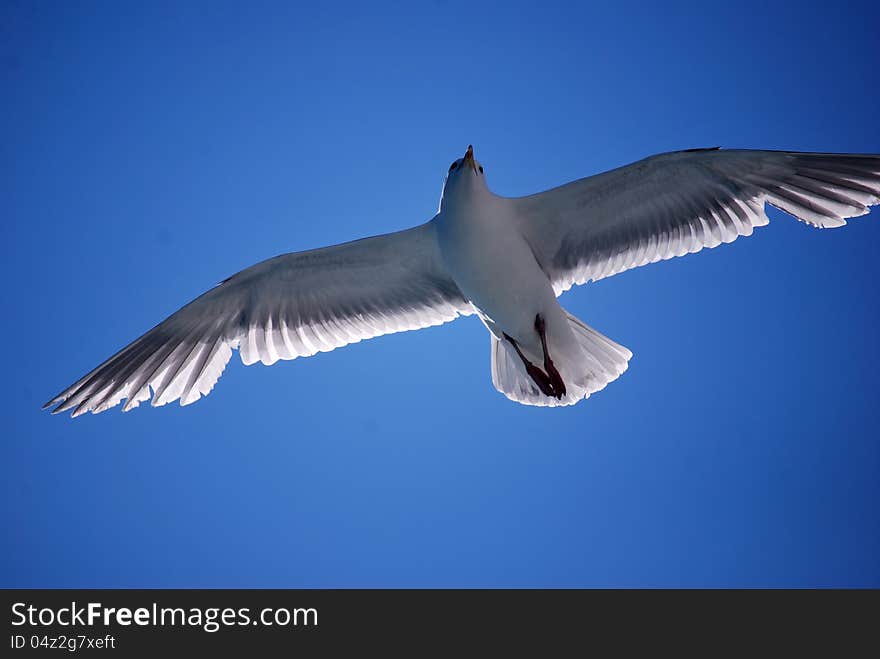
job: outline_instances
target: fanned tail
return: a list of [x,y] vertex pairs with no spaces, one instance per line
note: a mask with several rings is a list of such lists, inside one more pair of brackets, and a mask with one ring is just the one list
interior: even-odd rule
[[566,394],[560,399],[545,395],[527,373],[522,361],[509,341],[499,339],[491,335],[491,369],[493,383],[496,389],[512,400],[526,405],[541,406],[552,406],[571,405],[585,399],[619,377],[627,368],[632,352],[588,326],[566,311],[567,319],[581,353],[579,375],[565,378]]

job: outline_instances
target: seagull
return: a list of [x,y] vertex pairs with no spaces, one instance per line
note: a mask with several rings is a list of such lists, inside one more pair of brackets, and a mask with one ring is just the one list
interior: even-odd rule
[[471,147],[449,166],[438,211],[430,221],[406,230],[268,259],[226,279],[155,326],[46,403],[55,412],[100,413],[125,401],[124,412],[149,399],[154,407],[178,400],[185,406],[210,393],[236,348],[244,365],[305,357],[381,335],[438,325],[466,315],[477,315],[491,335],[491,379],[496,389],[517,403],[539,406],[573,405],[602,389],[625,371],[633,353],[564,310],[557,298],[574,285],[599,280],[636,267],[728,243],[768,223],[766,203],[816,228],[836,228],[880,203],[880,155],[816,153],[708,148],[665,153],[529,196],[512,198],[495,195],[487,185],[484,168]]

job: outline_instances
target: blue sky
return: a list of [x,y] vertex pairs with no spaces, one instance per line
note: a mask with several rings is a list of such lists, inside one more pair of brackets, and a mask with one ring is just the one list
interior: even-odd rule
[[816,231],[770,210],[771,224],[750,238],[575,289],[561,298],[565,308],[636,353],[628,372],[607,389],[573,408],[552,410],[516,406],[492,389],[487,334],[474,317],[429,330],[385,337],[307,359],[245,368],[235,356],[211,396],[186,409],[173,405],[71,419],[39,412],[44,400],[214,283],[263,258],[412,226],[434,214],[447,166],[472,142],[496,193],[522,195],[667,150],[704,146],[880,153],[877,80],[879,6],[866,2],[840,7],[746,2],[649,7],[643,3],[401,3],[309,8],[282,3],[5,3],[0,7],[0,190],[5,238],[3,421],[0,586],[34,587],[689,586],[880,586],[880,409],[877,404],[880,209],[840,230]]

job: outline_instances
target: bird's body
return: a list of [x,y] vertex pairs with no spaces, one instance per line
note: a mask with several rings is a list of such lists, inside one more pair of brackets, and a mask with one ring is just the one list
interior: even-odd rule
[[730,242],[769,222],[763,208],[768,203],[815,227],[843,227],[847,218],[867,214],[868,207],[880,203],[880,155],[699,149],[658,155],[624,167],[522,198],[498,197],[487,188],[483,170],[469,146],[466,155],[451,165],[438,212],[429,222],[404,231],[269,259],[228,278],[140,337],[48,402],[54,413],[72,409],[74,417],[88,411],[101,412],[127,399],[124,411],[150,399],[157,406],[177,399],[188,405],[210,392],[236,348],[245,364],[306,356],[383,334],[431,326],[476,312],[490,332],[492,382],[507,398],[534,406],[570,405],[603,388],[625,371],[632,353],[564,311],[556,298],[573,285],[598,280],[628,269]]
[[[564,381],[571,387],[590,369],[579,346],[567,316],[558,301],[550,281],[538,262],[522,231],[515,205],[509,199],[492,194],[481,175],[459,179],[458,185],[447,186],[438,215],[434,218],[440,252],[452,278],[492,335],[493,342],[515,344],[529,363],[538,365],[544,361],[541,337],[535,328],[536,318],[541,318],[544,324],[547,348]],[[582,387],[574,387],[570,392],[583,394]],[[510,356],[514,366],[519,357]],[[529,380],[524,379],[522,385],[530,385]]]
[[537,262],[517,223],[513,221],[509,201],[491,193],[486,186],[476,181],[444,197],[444,205],[436,218],[438,243],[445,264],[462,293],[474,306],[490,331],[501,340],[504,332],[516,339],[525,354],[537,359],[541,352],[540,342],[534,330],[534,319],[537,314],[545,314],[549,332],[555,332],[559,323],[565,324],[564,316],[548,278]]

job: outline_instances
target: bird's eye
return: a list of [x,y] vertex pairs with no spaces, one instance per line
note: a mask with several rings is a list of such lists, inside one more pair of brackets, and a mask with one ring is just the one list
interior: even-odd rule
[[449,170],[450,174],[457,166],[457,162],[453,162],[450,166]]
[[483,167],[481,164],[479,167],[479,171],[482,175],[484,172]]

